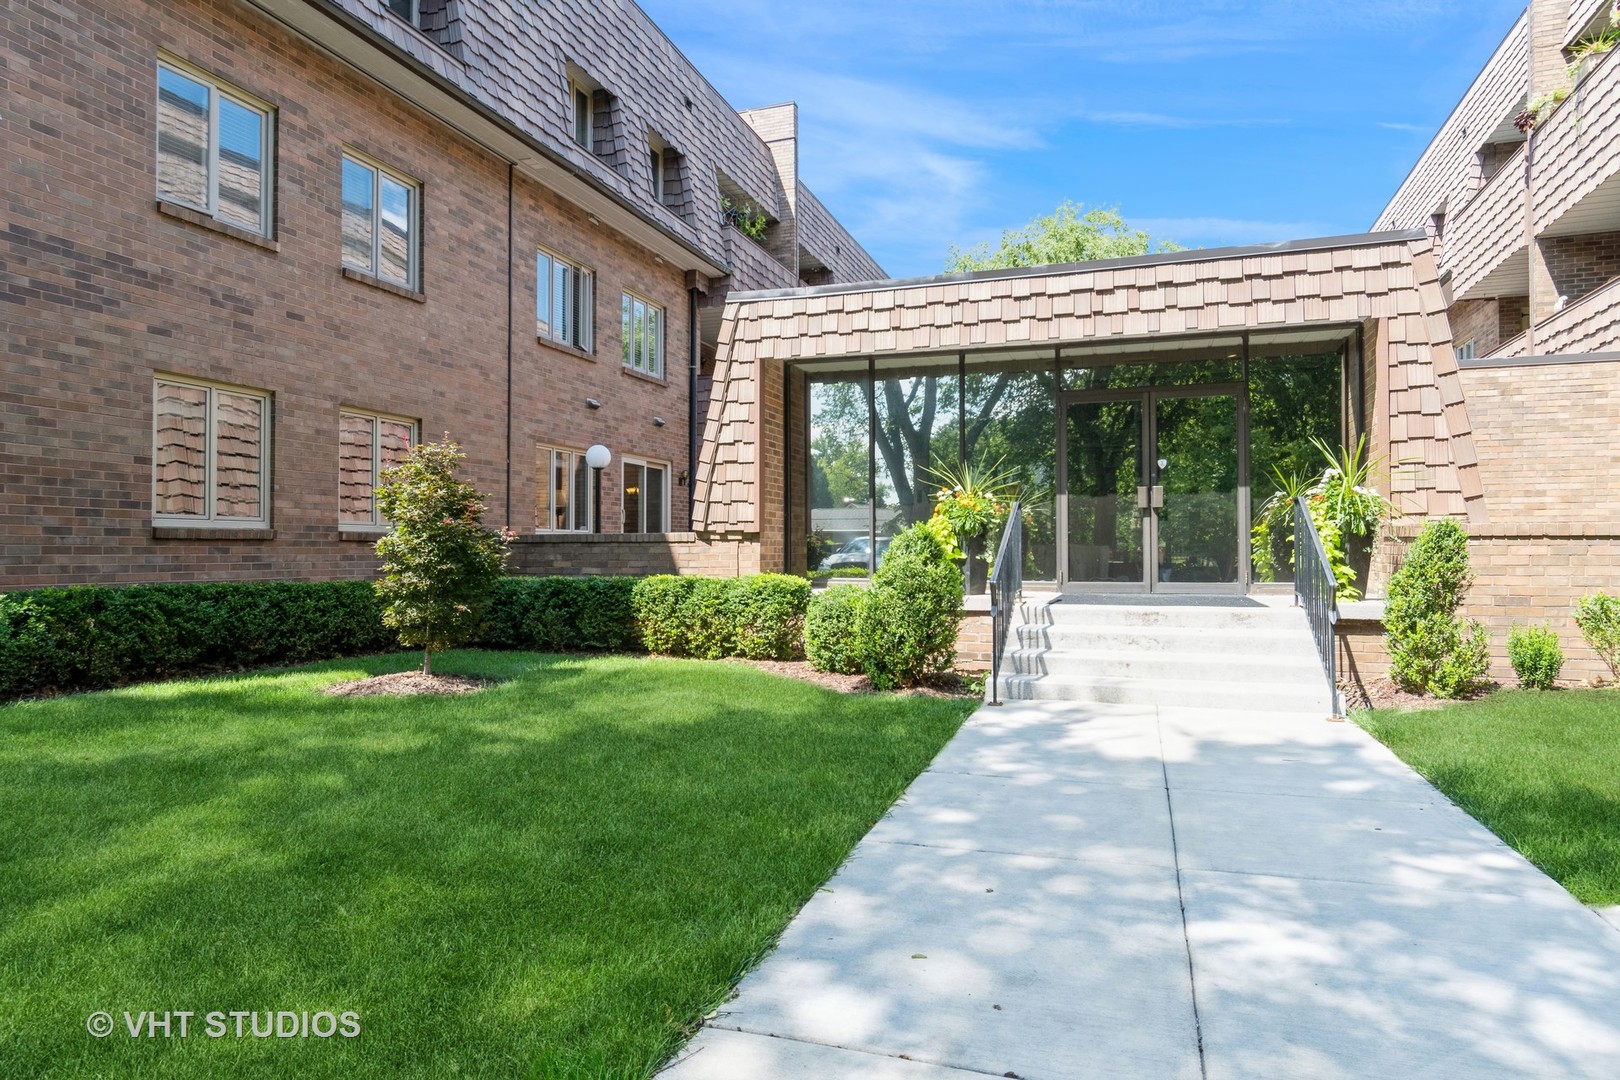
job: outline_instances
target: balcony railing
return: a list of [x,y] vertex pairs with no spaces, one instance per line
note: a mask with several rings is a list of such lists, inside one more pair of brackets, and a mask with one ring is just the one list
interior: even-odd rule
[[[1534,335],[1536,353],[1543,356],[1579,354],[1620,350],[1620,277],[1559,311],[1536,326]],[[1489,353],[1488,358],[1511,358],[1525,355],[1527,334],[1521,333]]]
[[795,288],[798,284],[795,274],[775,260],[766,249],[734,225],[727,223],[722,226],[727,259],[731,269],[729,291],[751,291]]

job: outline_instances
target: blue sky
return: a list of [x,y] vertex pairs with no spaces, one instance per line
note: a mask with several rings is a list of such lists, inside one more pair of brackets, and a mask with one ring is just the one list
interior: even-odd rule
[[1209,247],[1365,231],[1523,7],[1520,0],[1209,0],[1034,0],[996,4],[949,0],[725,0],[639,0],[650,15],[736,108],[794,100],[801,106],[801,177],[894,276],[938,273],[951,244],[969,247],[1069,200],[1117,208],[1130,224],[1187,246]]

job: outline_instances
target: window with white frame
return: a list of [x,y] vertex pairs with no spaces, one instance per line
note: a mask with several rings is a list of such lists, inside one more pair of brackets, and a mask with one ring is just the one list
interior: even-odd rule
[[158,375],[153,387],[153,521],[158,524],[248,526],[268,524],[269,502],[268,470],[270,461],[269,394],[261,391]]
[[591,352],[593,337],[593,294],[594,276],[591,270],[541,248],[537,254],[536,328],[538,337]]
[[622,529],[623,533],[661,533],[669,531],[669,466],[664,463],[641,460],[626,457],[623,466],[623,500]]
[[570,82],[572,136],[574,140],[582,149],[593,150],[593,96],[591,91],[576,82]]
[[536,521],[536,532],[560,532],[591,531],[593,527],[593,487],[584,452],[540,445],[537,454],[538,471]]
[[633,371],[659,378],[663,377],[663,335],[664,313],[662,308],[634,294],[626,293],[622,295],[622,353],[624,365]]
[[342,264],[408,288],[417,289],[419,280],[420,184],[350,151],[342,156]]
[[374,493],[380,482],[381,473],[404,459],[418,440],[418,428],[415,421],[383,415],[340,409],[339,420],[339,521],[342,526],[383,528],[388,524],[377,507]]
[[419,25],[419,11],[418,0],[385,0],[385,5],[387,9],[400,18],[413,25]]
[[1454,348],[1454,355],[1456,360],[1471,360],[1475,358],[1476,348],[1476,344],[1474,339],[1470,339]]
[[271,219],[273,108],[194,70],[165,59],[158,62],[157,153],[157,197],[193,209],[226,223],[268,237]]

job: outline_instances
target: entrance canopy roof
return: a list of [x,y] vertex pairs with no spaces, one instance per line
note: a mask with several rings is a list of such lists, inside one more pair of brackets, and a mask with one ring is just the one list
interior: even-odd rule
[[[1110,345],[1128,351],[1167,337],[1355,323],[1372,318],[1419,317],[1445,312],[1428,239],[1420,229],[1254,246],[1159,254],[1124,259],[733,295],[727,299],[721,342],[723,353],[736,360],[770,359],[796,361],[990,349]],[[1438,342],[1426,327],[1419,341]],[[1449,327],[1436,327],[1449,345]]]
[[1297,352],[1314,351],[1360,329],[1366,341],[1366,411],[1376,446],[1390,459],[1390,491],[1403,511],[1486,519],[1473,439],[1432,246],[1424,230],[1403,230],[1247,247],[1199,250],[1084,263],[730,295],[726,300],[694,492],[698,529],[751,532],[765,528],[765,507],[777,503],[788,465],[782,426],[802,404],[787,400],[782,368],[801,374],[856,372],[869,362],[889,375],[931,364],[1039,364],[1173,359],[1179,350],[1206,350],[1248,340],[1252,355],[1293,342]]

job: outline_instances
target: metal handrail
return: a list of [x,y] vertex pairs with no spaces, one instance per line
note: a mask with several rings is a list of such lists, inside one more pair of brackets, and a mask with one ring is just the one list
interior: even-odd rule
[[992,649],[990,679],[990,705],[999,705],[999,675],[1001,655],[1008,635],[1013,607],[1021,596],[1023,576],[1023,525],[1021,503],[1015,501],[1011,506],[988,580],[988,585],[992,623]]
[[1339,716],[1339,697],[1336,676],[1335,627],[1338,620],[1337,581],[1320,536],[1310,515],[1305,497],[1299,497],[1294,502],[1295,605],[1305,608],[1320,659],[1328,681],[1332,715]]

